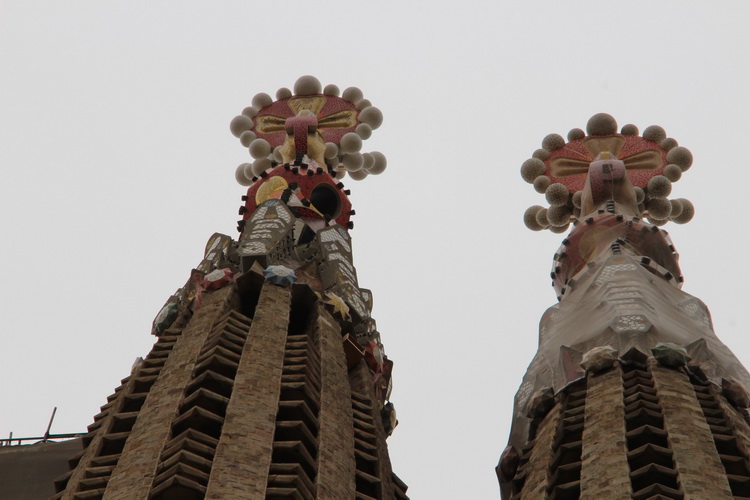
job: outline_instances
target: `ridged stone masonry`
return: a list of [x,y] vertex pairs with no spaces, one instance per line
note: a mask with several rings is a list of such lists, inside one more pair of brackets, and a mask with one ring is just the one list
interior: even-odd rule
[[359,286],[352,256],[353,211],[341,178],[351,166],[354,179],[382,172],[386,159],[379,153],[358,153],[361,143],[383,119],[379,111],[363,101],[359,89],[347,89],[341,98],[329,85],[324,94],[316,78],[302,77],[292,90],[280,89],[277,101],[262,93],[232,122],[231,129],[256,158],[253,163],[240,165],[235,177],[248,188],[241,201],[238,239],[218,233],[209,238],[202,261],[192,270],[186,284],[168,299],[154,321],[152,332],[158,339],[148,355],[134,364],[132,372],[108,399],[82,439],[83,449],[69,460],[70,471],[55,481],[56,500],[110,500],[407,499],[406,486],[392,471],[386,440],[398,422],[390,398],[393,362],[386,357],[372,311],[372,293]]
[[668,199],[673,185],[692,164],[692,154],[658,126],[647,127],[641,134],[635,125],[627,124],[618,131],[614,118],[601,112],[590,119],[585,130],[572,128],[566,140],[555,133],[546,136],[540,149],[521,165],[522,177],[544,195],[549,206],[531,206],[523,216],[529,229],[568,233],[554,257],[550,276],[559,301],[541,316],[538,350],[527,371],[515,399],[511,437],[496,469],[504,500],[658,500],[709,500],[750,498],[750,427],[748,418],[750,374],[714,333],[709,310],[700,300],[680,290],[683,280],[675,247],[661,225],[689,222],[695,211],[688,199]]

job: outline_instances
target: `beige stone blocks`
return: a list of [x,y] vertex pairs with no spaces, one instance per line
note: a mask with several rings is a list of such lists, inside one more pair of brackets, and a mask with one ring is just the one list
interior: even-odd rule
[[271,460],[285,346],[289,317],[291,289],[266,283],[262,288],[259,300],[237,374],[213,465],[206,495],[207,499],[223,500],[231,498],[252,500],[264,497]]
[[729,500],[733,498],[725,472],[713,440],[710,429],[698,402],[692,385],[684,371],[661,367],[652,360],[651,369],[655,385],[664,416],[664,425],[669,437],[669,441],[685,500],[706,500],[709,491],[711,500]]
[[581,500],[626,500],[631,498],[631,489],[625,432],[623,385],[621,370],[614,368],[599,374],[589,373],[585,409],[585,417],[582,444]]
[[229,308],[229,299],[235,290],[230,286],[205,295],[202,307],[196,311],[169,356],[157,380],[152,387],[129,437],[117,466],[114,470],[104,497],[105,500],[143,500],[147,499],[161,452],[170,435],[170,425],[177,412],[178,405],[182,398],[186,385],[190,380],[196,358],[214,324]]

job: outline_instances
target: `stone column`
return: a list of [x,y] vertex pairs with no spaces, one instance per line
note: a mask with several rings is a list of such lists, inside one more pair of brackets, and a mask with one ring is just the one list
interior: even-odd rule
[[263,286],[236,376],[221,435],[216,451],[205,499],[223,500],[228,499],[247,500],[264,498],[273,448],[274,435],[291,301],[291,288],[276,286],[266,282]]

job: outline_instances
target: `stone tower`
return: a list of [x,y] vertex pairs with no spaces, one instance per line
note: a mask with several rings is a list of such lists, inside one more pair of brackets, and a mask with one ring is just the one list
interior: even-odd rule
[[406,486],[391,470],[386,441],[397,422],[389,399],[392,363],[385,355],[371,310],[371,292],[359,287],[353,262],[350,236],[352,209],[341,179],[346,173],[358,180],[385,170],[385,159],[381,153],[360,153],[362,143],[383,120],[380,111],[364,99],[360,90],[351,86],[340,95],[337,86],[322,87],[316,78],[301,77],[292,90],[281,88],[274,99],[261,93],[231,122],[231,129],[255,159],[238,167],[235,178],[248,188],[241,207],[238,239],[215,233],[208,241],[203,259],[183,287],[170,297],[155,319],[152,333],[158,338],[150,353],[137,363],[94,418],[83,441],[83,449],[69,460],[70,471],[56,481],[56,499],[159,500],[229,499],[406,499]]
[[680,290],[683,281],[675,249],[665,231],[659,228],[669,221],[684,223],[692,219],[693,205],[685,199],[668,199],[672,185],[692,165],[692,155],[656,125],[646,128],[641,136],[635,125],[625,125],[618,134],[615,119],[600,113],[589,120],[586,131],[573,129],[566,140],[554,133],[545,138],[540,149],[521,168],[522,177],[547,197],[548,207],[536,206],[526,210],[525,221],[529,229],[565,232],[572,221],[573,228],[555,255],[551,277],[560,302],[547,310],[540,321],[539,346],[515,399],[511,437],[497,468],[503,499],[711,499],[750,498],[750,428],[747,415],[749,374],[714,333],[708,309],[700,300]]

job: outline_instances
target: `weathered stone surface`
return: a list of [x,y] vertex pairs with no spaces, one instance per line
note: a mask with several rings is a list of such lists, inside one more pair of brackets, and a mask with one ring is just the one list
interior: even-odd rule
[[145,500],[149,493],[161,452],[170,436],[171,421],[176,417],[179,403],[183,396],[186,384],[190,381],[196,359],[214,323],[229,310],[234,287],[230,286],[205,295],[201,308],[196,311],[174,347],[143,405],[137,420],[126,443],[120,459],[112,474],[104,498],[108,500]]
[[729,402],[736,406],[738,408],[748,408],[750,405],[750,396],[745,388],[739,381],[729,378],[724,378],[722,381],[722,392]]
[[358,365],[349,372],[349,379],[352,390],[364,395],[369,398],[372,407],[371,414],[375,428],[375,434],[377,441],[377,454],[379,466],[379,476],[381,481],[384,498],[393,498],[394,485],[392,478],[392,469],[386,441],[386,436],[379,413],[379,406],[372,381],[372,374],[367,367],[366,363],[363,359]]
[[321,361],[321,400],[319,422],[320,426],[317,486],[318,499],[334,500],[355,497],[355,476],[354,439],[352,421],[352,410],[350,396],[351,389],[348,380],[345,354],[342,346],[340,329],[329,313],[320,304],[317,309],[319,313],[314,326],[320,347]]
[[667,432],[680,482],[685,495],[685,500],[706,500],[706,492],[711,492],[711,500],[729,500],[733,498],[723,465],[716,449],[710,429],[687,375],[683,372],[665,368],[652,361],[651,366],[655,386],[663,412],[665,428]]
[[658,362],[663,366],[670,368],[678,368],[686,365],[689,360],[691,359],[685,348],[673,343],[660,343],[650,350]]
[[593,348],[585,353],[580,364],[583,369],[590,372],[597,373],[611,368],[614,364],[617,358],[617,350],[608,345]]
[[750,457],[750,426],[745,420],[740,412],[715,390],[712,387],[712,392],[719,402],[720,406],[728,420],[729,424],[732,429],[733,434],[737,437],[738,447],[745,457]]
[[529,472],[520,496],[525,500],[546,500],[547,496],[546,491],[548,480],[547,474],[550,463],[553,457],[553,450],[552,446],[556,431],[559,425],[560,419],[560,405],[555,405],[550,411],[539,426],[537,430],[535,445],[528,462],[526,466]]
[[627,448],[624,413],[623,383],[620,369],[615,369],[596,375],[588,374],[584,427],[582,441],[581,500],[626,500],[631,498],[631,486],[627,456]]
[[263,287],[242,356],[229,403],[221,437],[217,448],[206,494],[206,499],[221,500],[227,499],[250,500],[264,497],[271,460],[277,409],[279,397],[291,298],[291,288],[276,286],[266,282]]

